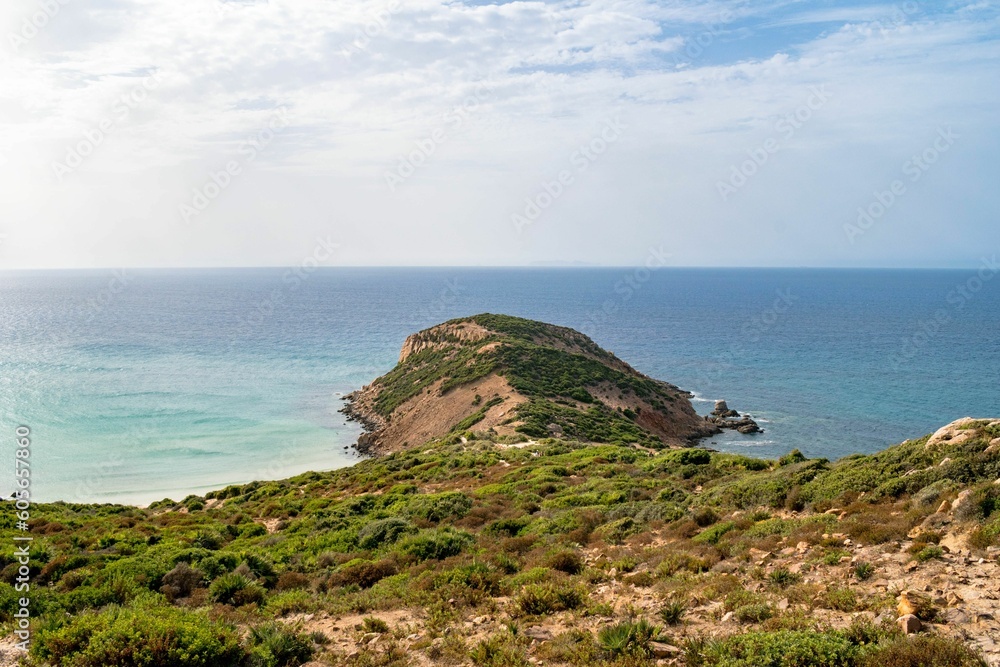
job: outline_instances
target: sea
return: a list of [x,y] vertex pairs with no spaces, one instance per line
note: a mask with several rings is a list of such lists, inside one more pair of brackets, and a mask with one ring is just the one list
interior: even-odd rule
[[516,315],[579,329],[642,372],[693,392],[695,408],[708,414],[717,398],[758,420],[765,432],[747,437],[732,432],[703,441],[708,448],[772,458],[797,448],[809,456],[833,459],[855,453],[869,453],[930,432],[962,416],[1000,416],[1000,279],[989,265],[967,270],[876,270],[622,268],[316,268],[48,271],[0,271],[0,495],[14,490],[15,430],[30,429],[31,492],[37,501],[145,503],[169,497],[175,500],[234,484],[349,466],[360,460],[352,447],[360,431],[340,413],[344,395],[393,368],[406,335],[452,318],[488,312]]

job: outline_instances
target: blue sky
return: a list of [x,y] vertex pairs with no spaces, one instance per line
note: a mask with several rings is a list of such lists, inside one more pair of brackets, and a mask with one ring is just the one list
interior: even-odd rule
[[0,13],[0,268],[295,265],[321,255],[326,265],[637,265],[653,254],[679,266],[975,266],[999,251],[1000,3],[992,0],[957,2],[664,1],[526,2],[259,0],[10,0]]

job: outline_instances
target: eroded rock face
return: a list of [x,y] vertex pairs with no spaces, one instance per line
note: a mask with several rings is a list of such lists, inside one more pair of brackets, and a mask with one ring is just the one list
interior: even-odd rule
[[399,363],[402,363],[411,356],[426,349],[443,348],[456,342],[473,343],[488,337],[490,332],[484,327],[472,322],[458,322],[460,323],[442,325],[410,335],[406,338],[400,352]]

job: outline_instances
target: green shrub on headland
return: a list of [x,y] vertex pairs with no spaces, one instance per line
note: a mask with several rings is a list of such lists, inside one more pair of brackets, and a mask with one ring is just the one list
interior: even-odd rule
[[125,609],[112,607],[105,611],[82,614],[61,625],[39,631],[32,645],[32,656],[64,667],[164,667],[176,665],[195,667],[240,667],[248,656],[234,628],[208,620],[206,616],[168,608]]

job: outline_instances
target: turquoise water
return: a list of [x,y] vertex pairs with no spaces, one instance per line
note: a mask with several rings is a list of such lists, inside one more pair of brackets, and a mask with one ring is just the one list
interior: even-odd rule
[[[520,315],[581,329],[642,371],[696,392],[698,408],[706,412],[717,397],[758,418],[767,431],[759,436],[729,435],[711,440],[716,448],[774,457],[796,446],[810,455],[831,457],[873,451],[967,415],[1000,415],[1000,281],[982,271],[894,271],[631,269],[323,269],[299,275],[280,269],[233,270],[48,272],[0,272],[0,457],[12,458],[14,427],[25,423],[34,430],[33,491],[40,500],[147,502],[256,479],[270,479],[353,464],[357,428],[340,416],[341,396],[393,367],[405,335],[445,319],[487,311]],[[12,474],[0,476],[0,492],[10,493]]]

